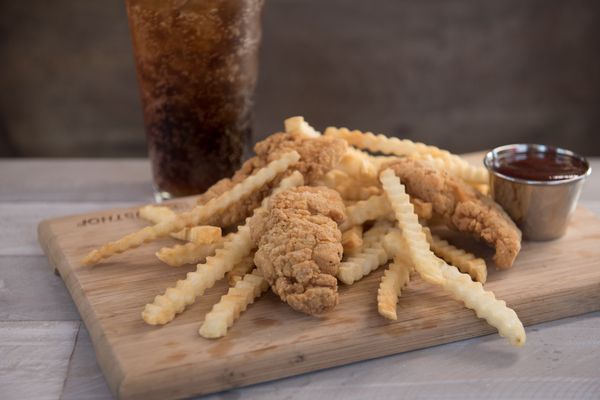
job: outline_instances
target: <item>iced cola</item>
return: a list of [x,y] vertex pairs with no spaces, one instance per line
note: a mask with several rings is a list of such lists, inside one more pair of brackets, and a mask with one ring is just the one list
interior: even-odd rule
[[162,198],[187,195],[202,192],[219,179],[231,175],[239,166],[244,148],[251,136],[251,115],[254,90],[257,78],[258,50],[260,39],[260,17],[263,0],[126,0],[127,9],[133,43],[150,158],[152,162],[154,179],[158,195]]

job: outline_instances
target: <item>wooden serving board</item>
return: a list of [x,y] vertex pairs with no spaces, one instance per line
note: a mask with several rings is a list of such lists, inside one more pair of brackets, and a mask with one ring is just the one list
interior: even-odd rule
[[[63,278],[90,333],[100,365],[114,394],[119,398],[136,399],[155,399],[176,398],[213,392],[401,352],[493,333],[493,329],[460,304],[417,278],[404,290],[398,306],[399,321],[389,321],[379,316],[376,307],[376,296],[381,270],[350,287],[340,285],[340,305],[333,311],[319,318],[294,312],[270,292],[249,307],[225,337],[218,340],[203,339],[197,332],[204,316],[226,291],[226,283],[220,282],[168,325],[160,327],[147,326],[140,317],[143,306],[195,267],[172,268],[162,264],[153,255],[159,247],[173,244],[173,240],[166,239],[114,257],[94,267],[85,267],[80,264],[81,257],[93,248],[146,225],[136,214],[136,209],[117,209],[91,214],[67,217],[45,221],[39,225],[39,240],[51,262]],[[469,241],[465,243],[473,250],[488,256],[489,276],[486,286],[516,310],[525,326],[593,311],[600,309],[600,221],[589,211],[578,208],[566,235],[558,241],[525,243],[513,269],[496,272],[489,258],[491,251]],[[175,207],[186,207],[194,198],[187,198],[171,204]]]

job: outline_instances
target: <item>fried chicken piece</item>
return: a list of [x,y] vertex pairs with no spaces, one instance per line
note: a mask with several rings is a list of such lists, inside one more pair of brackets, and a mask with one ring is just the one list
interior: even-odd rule
[[386,165],[382,169],[388,167],[392,168],[405,186],[408,194],[412,197],[432,204],[434,213],[440,216],[442,220],[449,228],[462,232],[468,233],[494,247],[496,251],[494,258],[496,265],[501,268],[510,268],[521,249],[521,232],[515,224],[498,204],[461,180],[422,161],[409,158],[404,158]]
[[332,309],[338,303],[337,280],[336,275],[341,261],[343,250],[338,224],[345,219],[345,207],[339,194],[334,190],[324,187],[311,187],[304,186],[284,191],[273,196],[266,211],[250,225],[252,237],[258,247],[254,260],[256,265],[270,284],[273,291],[294,309],[309,314],[318,314]]
[[[288,151],[295,150],[300,154],[301,158],[294,168],[303,174],[306,184],[312,184],[323,177],[328,171],[335,167],[346,150],[347,146],[346,142],[337,138],[321,137],[312,138],[296,133],[276,133],[257,143],[254,148],[256,155],[245,162],[232,178],[226,178],[219,181],[198,198],[198,204],[203,204],[229,190],[236,184]],[[276,178],[263,188],[211,219],[207,224],[218,226],[233,226],[243,221],[261,202],[280,181],[285,175]],[[287,174],[293,172],[288,170]]]

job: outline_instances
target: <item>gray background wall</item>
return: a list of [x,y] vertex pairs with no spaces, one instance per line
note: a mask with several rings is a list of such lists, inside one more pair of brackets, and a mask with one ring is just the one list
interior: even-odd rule
[[[458,152],[476,150],[511,142],[543,142],[565,146],[590,155],[600,155],[600,2],[596,0],[553,1],[545,0],[438,0],[410,1],[388,0],[359,1],[343,0],[268,0],[264,11],[261,71],[255,114],[255,139],[280,129],[284,117],[301,113],[315,126],[339,125],[402,136],[431,143]],[[128,156],[145,154],[144,136],[129,35],[123,0],[84,1],[80,0],[0,0],[0,156]]]

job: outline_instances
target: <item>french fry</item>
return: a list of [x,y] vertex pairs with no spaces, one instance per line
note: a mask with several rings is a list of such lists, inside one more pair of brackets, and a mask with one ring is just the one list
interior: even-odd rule
[[221,239],[215,242],[206,244],[191,242],[181,245],[176,245],[173,247],[166,247],[162,248],[157,252],[155,254],[161,261],[172,267],[177,267],[188,264],[195,264],[205,262],[208,257],[214,255],[217,249],[221,248],[223,245],[223,240]]
[[448,265],[442,262],[439,266],[445,279],[444,289],[450,293],[455,299],[463,302],[467,308],[474,310],[478,317],[484,319],[492,326],[496,328],[501,336],[506,337],[513,346],[519,347],[524,345],[526,341],[526,334],[524,328],[515,311],[508,307],[504,301],[496,299],[493,292],[485,290],[480,282],[476,282],[472,281],[469,275],[460,272],[454,267]]
[[486,186],[489,179],[487,170],[482,167],[475,167],[459,156],[448,153],[445,157],[439,157],[432,154],[420,154],[417,158],[428,162],[435,167],[446,171],[461,178],[468,183],[476,187],[480,185]]
[[236,282],[234,287],[230,287],[226,295],[222,296],[219,302],[213,306],[210,312],[206,314],[204,321],[199,330],[200,336],[209,339],[213,339],[225,336],[228,330],[239,317],[242,312],[259,297],[268,290],[269,284],[258,270],[254,269],[251,273],[244,275],[243,278]]
[[288,118],[284,121],[285,131],[288,133],[294,132],[298,132],[308,137],[317,137],[321,136],[319,132],[315,130],[312,126],[307,123],[302,116],[297,116]]
[[220,227],[208,225],[202,225],[184,229],[181,231],[173,233],[170,235],[178,239],[195,243],[206,244],[217,242],[222,239],[222,231]]
[[[355,204],[346,207],[346,213],[347,217],[340,227],[343,231],[354,225],[361,225],[370,220],[383,219],[388,219],[393,220],[394,216],[389,203],[385,195],[374,195],[365,200],[356,202]],[[415,211],[421,219],[429,220],[432,216],[432,204],[416,199],[410,199],[413,203]]]
[[362,225],[356,225],[341,233],[342,237],[341,242],[344,249],[344,254],[348,254],[359,251],[362,247],[363,243],[363,229]]
[[237,264],[233,267],[231,271],[227,272],[227,277],[229,286],[233,286],[247,274],[251,272],[255,268],[254,259],[254,253],[251,253],[245,257]]
[[[174,288],[168,288],[163,295],[157,295],[152,303],[146,305],[141,316],[147,324],[154,325],[163,325],[173,320],[176,314],[183,312],[186,306],[193,304],[198,296],[202,295],[206,289],[211,287],[246,256],[250,253],[254,245],[251,239],[249,224],[262,213],[270,197],[269,196],[262,200],[261,206],[255,210],[252,216],[246,219],[246,223],[238,228],[237,232],[228,235],[224,241],[223,247],[216,250],[215,255],[207,258],[205,263],[198,264],[195,272],[189,272],[184,280],[179,280]],[[304,182],[302,175],[296,171],[291,175],[283,179],[273,193],[292,187],[301,186]]]
[[388,261],[389,257],[382,244],[384,238],[387,232],[391,229],[391,225],[387,223],[378,223],[363,235],[363,246],[360,252],[353,254],[340,264],[337,275],[338,279],[344,283],[350,285],[366,276]]
[[384,272],[378,289],[377,300],[379,314],[388,319],[393,320],[397,320],[397,307],[398,297],[400,297],[402,288],[408,284],[412,267],[406,258],[395,256],[394,260]]
[[173,210],[165,206],[147,205],[139,208],[139,213],[140,217],[154,224],[160,223],[165,221],[176,216],[176,214]]
[[110,242],[98,249],[91,251],[83,260],[84,265],[93,265],[104,259],[132,248],[138,247],[143,244],[168,235],[188,227],[199,225],[212,215],[221,211],[258,189],[297,162],[300,157],[297,152],[293,151],[284,154],[279,158],[233,187],[230,191],[226,192],[202,205],[196,206],[190,211],[179,214],[175,217],[155,225],[147,227],[126,236],[114,242]]
[[378,181],[378,169],[373,164],[369,155],[359,150],[349,147],[341,158],[337,166],[338,169],[344,172],[355,180],[366,186],[377,185]]
[[400,156],[405,156],[410,155],[424,157],[430,156],[433,159],[438,159],[440,164],[444,166],[444,169],[450,171],[471,183],[488,183],[488,172],[485,168],[473,166],[460,157],[449,152],[433,146],[429,146],[422,143],[416,143],[406,139],[390,138],[383,135],[376,135],[370,132],[364,133],[357,130],[351,131],[345,128],[338,128],[330,127],[325,130],[325,135],[344,139],[350,144],[356,147],[374,152],[378,152]]
[[346,220],[341,224],[340,228],[342,231],[346,230],[355,225],[361,225],[368,221],[387,217],[392,211],[387,200],[384,195],[380,195],[376,196],[372,196],[366,200],[360,201],[351,206],[346,207]]
[[526,340],[525,330],[515,311],[507,307],[505,301],[497,300],[492,292],[484,290],[481,282],[473,282],[469,275],[461,273],[454,267],[448,265],[431,252],[422,228],[419,224],[403,185],[391,169],[387,169],[379,175],[386,194],[394,211],[398,224],[401,228],[404,241],[416,270],[425,281],[438,285],[451,294],[454,298],[463,302],[467,308],[474,310],[478,317],[486,320],[489,324],[497,329],[500,335],[507,338],[515,346],[522,346]]
[[150,325],[163,325],[173,320],[176,314],[183,312],[186,307],[194,303],[196,298],[204,294],[205,290],[212,287],[219,280],[236,264],[251,251],[253,245],[248,224],[238,227],[238,231],[225,240],[222,248],[217,249],[214,256],[207,257],[206,262],[198,265],[196,271],[188,273],[185,279],[177,281],[175,287],[168,288],[163,295],[156,296],[153,303],[147,304],[142,313],[143,320]]
[[414,206],[410,203],[409,198],[405,191],[404,187],[391,169],[386,169],[379,175],[386,195],[390,205],[393,210],[399,226],[402,230],[411,259],[417,271],[422,276],[424,280],[437,285],[443,284],[444,279],[440,271],[436,266],[436,257],[431,251],[424,232],[418,221],[418,217],[414,212]]
[[343,186],[347,184],[347,182],[351,180],[350,176],[345,172],[334,168],[326,173],[318,184],[328,187],[332,189]]
[[483,283],[485,283],[487,278],[487,268],[485,260],[476,257],[472,254],[456,247],[443,240],[436,235],[432,235],[429,228],[423,228],[432,250],[435,254],[453,266],[457,267],[461,272],[469,274],[473,280]]
[[[170,236],[177,239],[196,243],[207,244],[215,242],[221,239],[222,232],[220,227],[206,225],[186,228],[178,232],[171,233]],[[155,224],[165,221],[176,216],[176,213],[168,207],[161,206],[148,205],[140,208],[139,213],[141,217]]]

